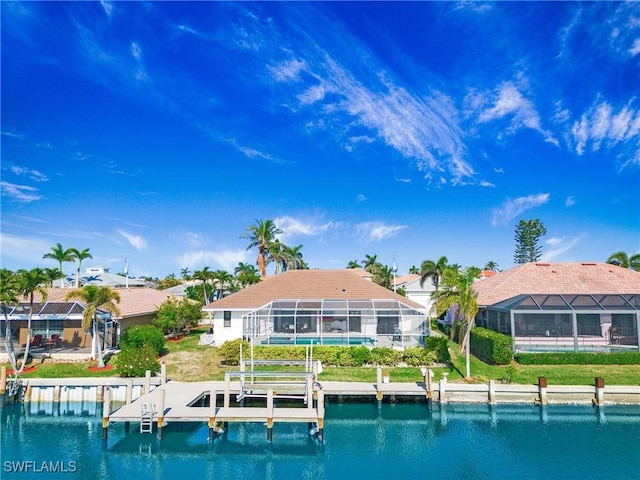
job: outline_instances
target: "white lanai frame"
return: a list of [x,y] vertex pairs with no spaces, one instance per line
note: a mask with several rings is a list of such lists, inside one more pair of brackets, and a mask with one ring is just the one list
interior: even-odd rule
[[248,338],[273,338],[294,343],[302,339],[314,339],[319,343],[339,339],[347,344],[368,344],[389,343],[403,347],[407,344],[418,344],[422,342],[423,337],[429,334],[429,318],[425,309],[417,310],[396,300],[383,299],[379,300],[329,299],[282,299],[273,301],[243,316],[243,335]]

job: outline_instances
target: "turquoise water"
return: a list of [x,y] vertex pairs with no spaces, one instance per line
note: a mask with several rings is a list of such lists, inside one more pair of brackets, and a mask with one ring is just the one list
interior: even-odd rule
[[290,337],[281,337],[272,337],[261,341],[261,344],[266,345],[331,345],[355,345],[364,345],[375,344],[375,340],[370,337],[354,336],[350,337],[302,337],[300,336],[296,338]]
[[[232,424],[227,434],[208,443],[208,430],[204,424],[167,425],[160,441],[152,434],[140,434],[134,424],[127,435],[122,424],[111,424],[106,445],[101,442],[101,419],[96,416],[70,415],[55,408],[52,415],[27,414],[20,406],[6,406],[2,413],[1,458],[1,479],[53,478],[112,479],[274,479],[417,479],[640,479],[640,406],[618,406],[613,407],[506,405],[495,406],[467,404],[434,405],[431,411],[423,404],[383,404],[379,410],[375,403],[361,404],[327,404],[324,444],[307,435],[307,425],[275,424],[272,444],[267,441],[265,425],[259,424]],[[28,472],[17,472],[18,467],[25,469],[28,461],[35,462]],[[42,473],[42,462],[50,470],[58,469],[57,473]]]

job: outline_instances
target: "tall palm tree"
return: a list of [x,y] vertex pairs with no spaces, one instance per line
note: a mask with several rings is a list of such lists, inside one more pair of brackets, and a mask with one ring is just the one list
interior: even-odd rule
[[51,247],[51,252],[43,255],[43,259],[53,259],[59,262],[60,271],[62,275],[60,279],[61,281],[60,287],[64,287],[64,281],[63,262],[74,262],[75,260],[71,249],[64,249],[60,243],[57,243],[55,247]]
[[260,281],[260,277],[259,273],[257,269],[254,265],[245,263],[240,261],[235,268],[234,273],[238,282],[243,288],[249,285],[255,284]]
[[69,292],[65,297],[67,301],[73,299],[78,300],[85,305],[82,326],[85,331],[92,330],[92,355],[97,353],[98,361],[98,368],[105,368],[98,326],[98,311],[104,311],[116,316],[120,315],[120,311],[117,305],[121,299],[119,293],[107,287],[91,285],[87,285],[80,289],[76,289]]
[[498,270],[498,265],[496,262],[492,261],[488,261],[485,265],[484,270],[488,271],[497,272]]
[[28,360],[32,335],[32,318],[35,292],[39,292],[42,298],[42,302],[46,301],[47,297],[47,289],[42,285],[46,285],[48,279],[43,269],[39,268],[34,268],[30,270],[21,270],[17,271],[18,277],[18,294],[22,295],[24,299],[29,299],[30,304],[28,318],[26,344],[22,364],[17,373],[22,373]]
[[420,269],[416,266],[414,265],[410,267],[408,273],[411,274],[418,274],[420,273]]
[[0,307],[3,311],[5,322],[5,331],[3,336],[0,331],[0,338],[2,338],[3,343],[13,370],[15,372],[18,370],[15,349],[13,342],[13,333],[11,327],[11,322],[8,316],[8,310],[9,306],[19,304],[19,300],[18,296],[19,290],[18,276],[9,270],[4,268],[0,270]]
[[186,267],[181,269],[181,277],[185,280],[190,280],[191,278],[190,273],[190,269]]
[[457,306],[454,323],[452,330],[452,335],[461,331],[460,340],[460,352],[465,351],[466,377],[470,377],[470,332],[472,328],[479,308],[477,302],[477,293],[472,286],[479,273],[479,268],[473,267],[462,270],[450,267],[444,270],[441,284],[442,288],[432,294],[437,316],[443,315],[450,307]]
[[271,261],[273,261],[275,265],[274,274],[277,275],[280,271],[281,267],[283,272],[286,268],[286,255],[284,249],[285,245],[283,244],[276,238],[268,247],[268,255],[267,264]]
[[435,289],[437,291],[444,272],[449,267],[447,256],[441,256],[437,262],[430,260],[424,260],[421,265],[420,270],[420,286],[422,287],[428,278],[432,278]]
[[619,251],[610,255],[607,260],[606,263],[612,264],[620,267],[625,268],[631,269],[635,271],[640,271],[640,253],[633,254],[629,255],[623,251]]
[[350,261],[349,261],[346,268],[349,269],[357,269],[361,268],[361,267],[360,263],[356,260],[352,260]]
[[230,286],[233,280],[233,276],[225,270],[216,270],[212,276],[213,280],[218,283],[218,299],[222,299],[224,296],[225,287],[228,285]]
[[75,248],[70,248],[69,251],[73,257],[76,262],[77,260],[77,266],[75,282],[75,289],[79,288],[79,278],[81,269],[82,261],[88,258],[93,258],[89,252],[88,248],[84,249],[81,251]]
[[390,266],[380,265],[376,269],[373,279],[375,283],[388,289],[392,289],[393,283],[393,270]]
[[53,282],[58,279],[59,279],[63,276],[61,271],[57,268],[44,268],[43,270],[45,275],[47,278],[47,284],[49,287],[53,287]]
[[272,220],[256,220],[256,224],[246,228],[246,232],[239,237],[250,240],[247,250],[257,246],[258,251],[256,263],[262,277],[266,277],[266,268],[268,260],[270,245],[275,241],[277,236],[284,232],[275,225]]

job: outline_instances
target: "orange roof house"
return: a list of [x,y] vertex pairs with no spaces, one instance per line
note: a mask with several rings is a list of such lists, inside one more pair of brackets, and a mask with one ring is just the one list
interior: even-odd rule
[[216,343],[243,337],[266,343],[296,344],[303,343],[363,344],[372,345],[384,343],[396,345],[416,341],[428,333],[428,320],[421,305],[374,283],[369,273],[360,269],[343,269],[339,270],[291,270],[264,279],[257,284],[204,306],[202,310],[212,318]]
[[514,347],[523,350],[600,350],[639,349],[638,334],[640,327],[640,272],[601,262],[547,263],[540,262],[524,264],[475,282],[474,287],[480,309],[475,323],[510,335],[514,338]]

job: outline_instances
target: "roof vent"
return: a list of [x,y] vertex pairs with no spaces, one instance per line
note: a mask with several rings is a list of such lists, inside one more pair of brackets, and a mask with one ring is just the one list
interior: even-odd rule
[[596,266],[596,263],[594,262],[583,262],[582,265],[585,266]]
[[550,263],[537,263],[534,265],[539,266],[550,266]]

